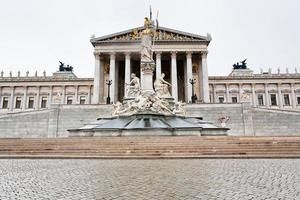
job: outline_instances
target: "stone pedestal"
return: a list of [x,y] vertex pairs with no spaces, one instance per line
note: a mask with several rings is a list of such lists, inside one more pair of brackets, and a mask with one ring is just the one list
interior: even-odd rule
[[155,68],[155,64],[154,61],[150,61],[152,62],[141,62],[141,84],[141,90],[144,91],[154,91],[153,88],[153,72]]

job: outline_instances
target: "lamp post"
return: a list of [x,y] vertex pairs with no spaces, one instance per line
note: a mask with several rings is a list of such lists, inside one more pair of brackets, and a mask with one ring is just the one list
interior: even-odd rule
[[108,95],[106,100],[106,104],[110,104],[111,103],[110,100],[110,87],[112,84],[112,80],[106,80],[106,84],[108,85]]
[[192,86],[192,94],[191,99],[192,103],[195,103],[197,97],[196,96],[194,93],[194,84],[196,83],[196,79],[189,79],[189,82]]

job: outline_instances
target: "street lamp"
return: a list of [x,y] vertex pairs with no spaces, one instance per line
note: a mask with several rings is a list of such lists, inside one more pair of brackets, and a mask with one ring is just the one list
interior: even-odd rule
[[192,103],[196,103],[195,102],[197,98],[195,93],[194,95],[194,84],[196,83],[196,79],[189,79],[189,82],[192,86],[192,94],[191,99]]
[[106,84],[108,85],[108,95],[106,100],[106,104],[110,104],[111,103],[110,98],[110,87],[112,84],[112,80],[106,80]]

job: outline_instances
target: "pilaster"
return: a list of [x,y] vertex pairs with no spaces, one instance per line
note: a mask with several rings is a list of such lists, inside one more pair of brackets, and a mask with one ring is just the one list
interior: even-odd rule
[[265,103],[266,107],[270,107],[269,96],[268,89],[268,85],[269,84],[265,83]]
[[38,110],[40,105],[40,86],[37,86],[37,91],[36,98],[35,109]]
[[283,107],[283,101],[282,103],[283,99],[281,89],[281,85],[282,84],[278,83],[278,96],[279,108],[282,109]]
[[9,105],[9,110],[12,111],[13,111],[14,107],[14,92],[15,88],[13,85],[11,88],[11,93]]
[[26,110],[27,108],[27,95],[28,87],[26,86],[24,86],[24,90],[22,104],[22,110]]
[[255,83],[252,83],[251,85],[252,89],[251,87],[252,93],[252,103],[253,107],[256,107],[256,98],[255,87]]
[[296,107],[296,98],[294,85],[296,84],[292,83],[291,84],[291,96],[292,108],[295,109]]
[[230,99],[229,90],[229,84],[225,84],[226,94],[226,102],[229,103],[230,103]]

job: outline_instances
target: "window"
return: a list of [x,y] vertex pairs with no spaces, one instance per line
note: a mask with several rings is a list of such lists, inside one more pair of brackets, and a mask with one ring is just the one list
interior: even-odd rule
[[237,103],[237,97],[235,96],[233,97],[232,98],[232,103]]
[[224,97],[223,96],[219,96],[218,99],[219,99],[219,103],[224,103]]
[[297,104],[300,105],[300,97],[297,97]]
[[41,104],[41,108],[46,108],[47,106],[47,97],[42,97]]
[[16,97],[15,107],[16,109],[20,109],[21,107],[21,101],[22,101],[21,97]]
[[270,96],[271,100],[271,104],[272,106],[276,106],[277,104],[276,94],[271,94]]
[[86,101],[86,97],[84,96],[80,96],[80,104],[85,104]]
[[257,99],[258,97],[258,105],[263,106],[264,105],[264,101],[263,94],[258,94]]
[[34,107],[34,97],[29,97],[28,102],[28,108],[31,109]]
[[290,105],[290,101],[289,94],[284,94],[284,104],[286,105]]
[[3,109],[7,109],[8,107],[8,101],[9,103],[8,97],[3,97],[3,101],[2,106]]
[[72,104],[72,98],[73,97],[69,96],[67,98],[67,104]]

